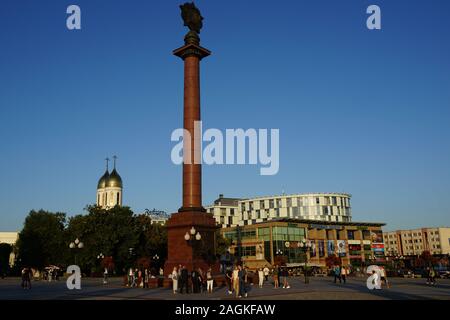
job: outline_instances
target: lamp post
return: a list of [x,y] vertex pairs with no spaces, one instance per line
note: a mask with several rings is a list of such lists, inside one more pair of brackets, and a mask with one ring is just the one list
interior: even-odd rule
[[[77,237],[74,241],[69,244],[69,248],[72,249],[82,249],[84,246],[83,242],[81,242]],[[77,254],[75,250],[75,265],[77,265]]]
[[305,266],[304,270],[305,276],[305,284],[308,284],[309,282],[308,276],[307,273],[308,254],[308,252],[312,247],[312,245],[310,241],[307,241],[304,237],[301,242],[298,243],[298,245],[305,255]]
[[191,241],[195,239],[195,240],[200,241],[201,239],[202,238],[200,233],[193,227],[188,231],[187,231],[185,235],[184,234],[184,239],[187,241]]

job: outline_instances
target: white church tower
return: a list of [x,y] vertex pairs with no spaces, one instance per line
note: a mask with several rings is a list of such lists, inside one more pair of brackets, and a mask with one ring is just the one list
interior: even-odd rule
[[97,190],[97,198],[96,205],[104,209],[109,209],[114,207],[117,205],[122,206],[122,199],[123,187],[122,180],[120,176],[116,170],[116,161],[117,157],[115,155],[113,158],[113,163],[114,167],[111,173],[109,173],[109,160],[110,159],[106,158],[106,170],[104,174],[100,179],[98,183]]

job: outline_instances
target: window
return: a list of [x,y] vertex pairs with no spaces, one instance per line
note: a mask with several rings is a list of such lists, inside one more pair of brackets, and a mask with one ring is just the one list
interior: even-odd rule
[[261,200],[260,203],[260,209],[264,209],[265,208],[264,205],[264,200]]
[[226,208],[220,208],[220,214],[222,215],[226,215]]
[[320,198],[318,197],[316,197],[316,204],[320,204]]
[[233,208],[231,209],[230,210],[230,215],[234,215],[235,213],[235,209]]
[[275,200],[271,199],[269,201],[269,208],[274,208],[274,201]]
[[282,207],[281,203],[281,199],[276,199],[276,206],[277,208],[281,208]]
[[291,207],[292,205],[292,199],[291,198],[287,198],[286,201],[287,204],[286,205],[287,207]]
[[116,204],[119,204],[119,193],[117,193],[116,198]]
[[354,240],[354,232],[353,230],[349,230],[347,231],[348,239],[350,240]]
[[256,246],[244,246],[243,248],[242,246],[242,251],[241,255],[244,256],[256,256]]
[[336,206],[337,204],[337,200],[335,196],[333,197],[332,198],[332,205]]

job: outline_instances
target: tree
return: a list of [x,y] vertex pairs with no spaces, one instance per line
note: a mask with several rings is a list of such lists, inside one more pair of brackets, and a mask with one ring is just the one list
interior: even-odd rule
[[6,243],[0,243],[0,276],[2,277],[8,273],[9,269],[9,258],[12,251],[12,246]]
[[223,237],[219,230],[216,233],[216,254],[220,256],[221,255],[226,254],[229,250],[229,249],[232,244],[232,240],[228,238]]
[[101,253],[107,256],[113,257],[115,267],[120,273],[132,263],[133,258],[130,255],[130,248],[135,248],[138,243],[138,235],[136,232],[136,227],[135,218],[130,208],[117,206],[108,210],[95,206],[87,206],[88,215],[80,215],[70,218],[66,234],[66,243],[72,241],[76,238],[80,239],[84,244],[84,249],[72,249],[78,251],[77,260],[80,266],[84,271],[89,273],[97,270],[100,266],[97,256]]
[[23,229],[19,234],[19,238],[17,244],[20,264],[24,266],[39,268],[52,264],[58,264],[62,261],[66,247],[64,243],[64,230],[66,219],[65,213],[54,213],[42,210],[36,211],[32,210],[26,218]]
[[437,258],[432,255],[429,251],[423,251],[421,255],[417,258],[415,263],[417,266],[424,267],[430,267],[436,264],[438,260]]

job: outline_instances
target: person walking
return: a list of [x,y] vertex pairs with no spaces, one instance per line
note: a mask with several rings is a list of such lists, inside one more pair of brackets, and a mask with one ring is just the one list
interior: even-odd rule
[[225,277],[226,275],[226,281],[228,289],[228,294],[231,295],[233,290],[233,285],[232,287],[233,279],[233,271],[231,267],[227,267]]
[[283,288],[289,289],[290,288],[289,281],[289,270],[286,268],[284,268],[283,286]]
[[207,291],[208,293],[212,293],[213,291],[213,280],[214,282],[212,275],[212,270],[210,267],[207,271],[206,275],[207,287]]
[[232,281],[233,283],[233,289],[235,293],[236,298],[240,297],[239,296],[239,289],[240,291],[239,284],[239,266],[235,266],[234,270],[233,271]]
[[176,265],[173,269],[171,276],[173,285],[173,294],[176,294],[178,290],[178,271]]
[[337,279],[339,279],[340,284],[342,282],[341,277],[340,271],[340,267],[339,265],[335,265],[333,270],[334,276],[334,283],[337,283]]
[[278,266],[275,266],[275,268],[273,272],[274,287],[275,289],[279,288],[279,274],[280,270]]
[[31,289],[30,273],[28,268],[23,268],[21,272],[22,281],[21,286],[24,289]]
[[180,293],[183,293],[183,287],[184,289],[185,287],[187,295],[189,293],[188,278],[188,272],[185,266],[182,266],[181,275],[180,281],[181,279],[180,286]]
[[133,282],[133,269],[130,267],[128,274],[128,286],[131,287]]
[[263,287],[264,277],[264,272],[262,268],[259,268],[258,272],[259,288],[262,288]]
[[278,275],[280,287],[282,285],[284,289],[284,278],[285,274],[284,271],[284,267],[280,267],[279,270]]
[[147,268],[146,267],[144,271],[144,275],[143,279],[144,283],[143,288],[146,289],[144,288],[149,288],[149,283],[148,285],[149,277],[149,272]]
[[344,284],[346,284],[346,280],[347,270],[345,266],[342,266],[341,271],[340,269],[340,274],[342,281],[343,279]]
[[268,281],[269,273],[270,271],[268,267],[266,265],[263,270],[266,283]]
[[238,273],[239,291],[238,298],[242,298],[242,297],[244,293],[244,279],[245,277],[244,270],[240,264],[238,267]]
[[103,284],[107,284],[108,280],[108,270],[105,266],[103,276]]
[[433,267],[431,267],[430,270],[430,284],[435,285],[436,285],[436,273]]
[[143,287],[143,274],[141,269],[139,269],[138,272],[138,277],[137,286],[139,287]]

